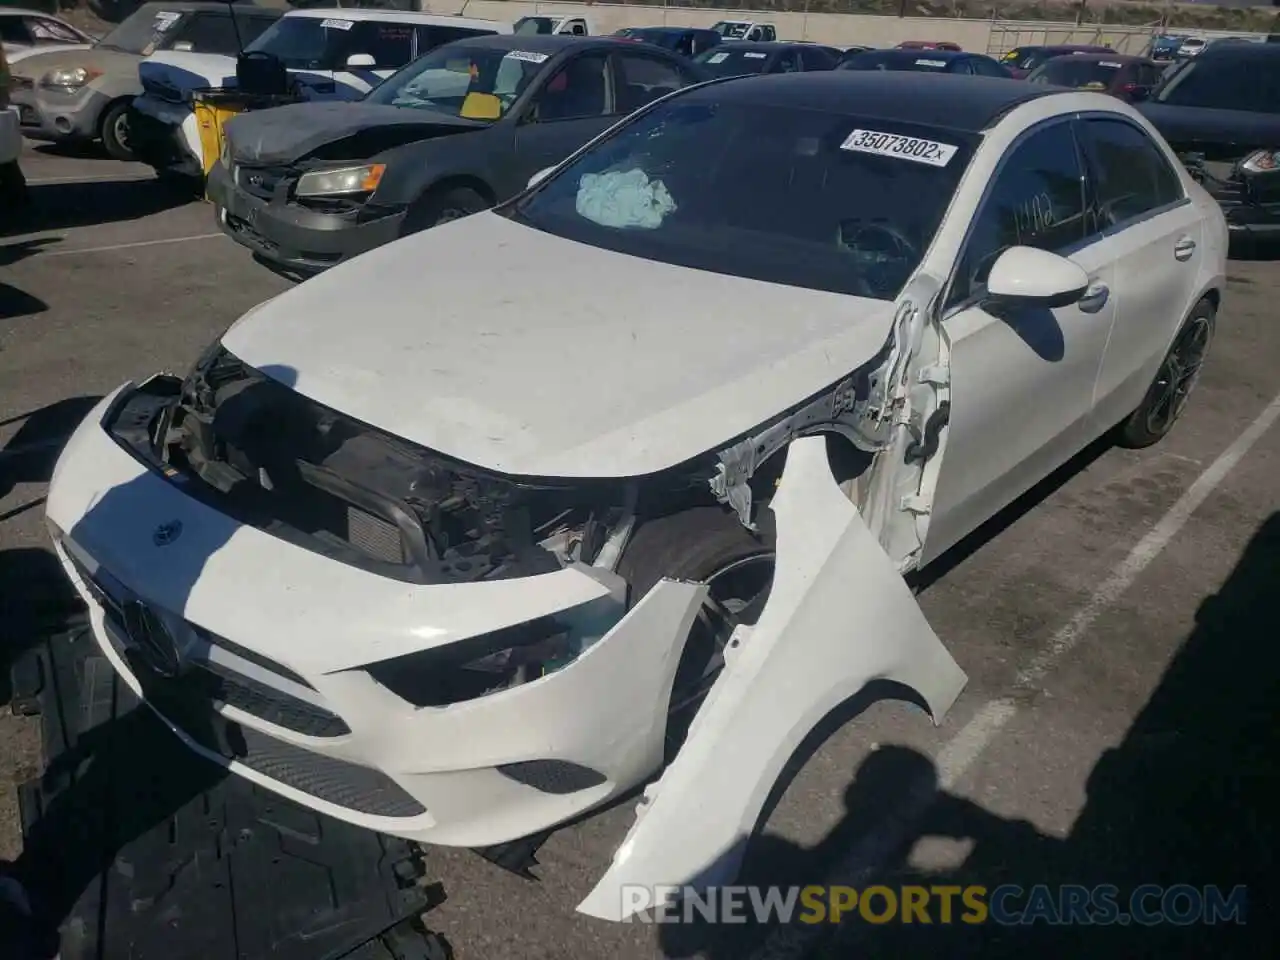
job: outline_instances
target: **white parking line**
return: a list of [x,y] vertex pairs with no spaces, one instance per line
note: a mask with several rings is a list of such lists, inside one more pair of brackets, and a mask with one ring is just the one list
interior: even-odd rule
[[221,232],[175,238],[150,240],[86,248],[41,251],[34,255],[41,258],[56,257],[106,252],[202,240],[223,237]]
[[[860,843],[836,866],[826,883],[833,885],[860,886],[889,856],[909,839],[912,827],[927,810],[940,791],[950,791],[973,766],[1002,729],[1018,714],[1021,699],[1034,692],[1054,665],[1080,642],[1095,622],[1132,586],[1138,577],[1169,544],[1196,511],[1280,416],[1280,395],[1276,396],[1235,441],[1204,471],[1096,589],[1082,607],[1050,639],[1048,643],[1017,676],[1008,695],[984,704],[961,730],[940,750],[934,762],[938,779],[913,785],[906,799],[883,824],[871,828]],[[817,926],[801,928],[781,926],[752,956],[752,960],[800,960],[830,930]]]

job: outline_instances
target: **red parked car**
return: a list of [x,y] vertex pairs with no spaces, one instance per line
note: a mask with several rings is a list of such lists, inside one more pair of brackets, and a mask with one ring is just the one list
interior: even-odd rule
[[1105,92],[1131,101],[1141,99],[1152,90],[1167,66],[1142,57],[1112,54],[1083,54],[1053,58],[1034,70],[1026,79],[1030,82]]
[[929,41],[910,40],[901,42],[897,46],[898,49],[944,50],[954,51],[959,51],[962,49],[958,44],[948,41]]
[[1018,47],[1005,54],[1000,60],[1001,64],[1009,69],[1014,78],[1024,79],[1033,71],[1051,59],[1067,55],[1077,54],[1108,53],[1113,51],[1107,46],[1063,44],[1065,45],[1031,46]]

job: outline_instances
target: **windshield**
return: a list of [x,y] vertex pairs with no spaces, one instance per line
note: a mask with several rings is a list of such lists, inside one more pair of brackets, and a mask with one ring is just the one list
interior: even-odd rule
[[740,39],[745,38],[750,28],[751,24],[746,22],[724,21],[719,21],[710,28],[727,39]]
[[503,115],[541,70],[549,54],[454,43],[441,47],[414,61],[371,91],[365,98],[368,102],[415,108],[427,108],[470,119],[497,120]]
[[1108,89],[1124,65],[1118,61],[1104,61],[1082,60],[1071,57],[1057,57],[1044,64],[1027,79],[1032,82],[1079,88],[1100,89]]
[[1152,97],[1156,102],[1179,106],[1280,114],[1280,57],[1260,58],[1206,55],[1186,62],[1182,67],[1168,73]]
[[1043,52],[1038,48],[1015,48],[1004,55],[999,61],[1008,68],[1028,70],[1044,60]]
[[694,57],[695,62],[702,64],[714,76],[736,76],[763,72],[768,60],[768,54],[760,51],[750,50],[726,50],[721,47],[714,47]]
[[97,46],[129,53],[147,56],[162,46],[168,35],[174,31],[184,17],[183,13],[167,9],[163,4],[148,4],[141,7],[120,23],[98,42]]
[[913,52],[905,55],[899,52],[887,51],[871,51],[853,55],[840,64],[839,69],[859,70],[906,71],[938,72],[947,70],[949,61],[943,57],[932,56],[926,51]]
[[721,100],[721,91],[685,94],[639,114],[502,213],[545,232],[620,253],[722,274],[891,301],[911,276],[932,239],[972,153],[974,137],[896,121],[862,120],[817,108],[803,109]]
[[316,17],[286,16],[277,21],[245,48],[246,52],[262,52],[271,54],[278,58],[286,68],[297,70],[331,69],[338,62],[345,43],[347,33],[354,25],[356,21],[344,19],[321,19]]

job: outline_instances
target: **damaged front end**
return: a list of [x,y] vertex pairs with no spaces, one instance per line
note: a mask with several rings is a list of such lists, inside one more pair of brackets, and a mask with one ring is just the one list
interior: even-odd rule
[[1257,150],[1235,160],[1208,160],[1205,153],[1195,150],[1179,150],[1179,158],[1192,176],[1220,206],[1229,228],[1233,233],[1267,235],[1274,235],[1280,231],[1280,149]]

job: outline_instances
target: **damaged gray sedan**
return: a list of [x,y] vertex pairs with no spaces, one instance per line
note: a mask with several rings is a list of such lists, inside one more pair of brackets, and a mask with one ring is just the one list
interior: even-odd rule
[[[1112,97],[989,80],[877,72],[833,72],[709,82],[652,103],[507,204],[384,246],[255,307],[214,343],[184,380],[164,375],[114,390],[71,437],[52,476],[47,515],[65,570],[89,605],[97,642],[123,678],[192,749],[265,788],[337,818],[423,843],[487,848],[542,834],[647,783],[633,827],[580,911],[617,921],[628,914],[622,887],[727,883],[791,754],[823,717],[874,679],[895,680],[941,721],[967,681],[903,582],[1104,431],[1135,447],[1164,437],[1184,408],[1211,339],[1224,282],[1226,230],[1219,210],[1138,114]],[[1113,203],[1112,124],[1140,148],[1123,154],[1126,171],[1148,163],[1148,194]]]

